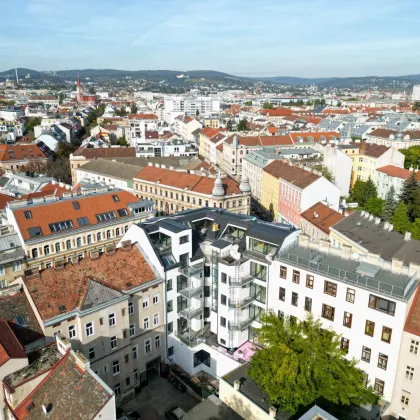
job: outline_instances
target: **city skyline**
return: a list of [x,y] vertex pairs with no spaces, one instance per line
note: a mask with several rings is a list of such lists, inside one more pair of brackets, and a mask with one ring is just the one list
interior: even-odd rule
[[403,75],[419,73],[420,59],[411,52],[420,46],[420,39],[415,30],[416,17],[420,14],[420,6],[412,0],[404,0],[398,3],[373,0],[368,3],[358,0],[338,6],[330,0],[300,1],[289,4],[262,0],[257,5],[249,0],[226,3],[220,0],[204,1],[198,4],[185,0],[161,1],[146,5],[129,1],[117,7],[113,1],[92,1],[86,4],[78,0],[70,3],[59,0],[35,0],[28,2],[18,0],[3,7],[6,15],[14,18],[5,21],[0,30],[1,71],[16,67],[24,67],[36,70],[58,70],[82,68],[112,68],[128,70],[149,69],[187,70],[204,69],[221,71],[235,75],[260,77],[271,76],[330,77]]

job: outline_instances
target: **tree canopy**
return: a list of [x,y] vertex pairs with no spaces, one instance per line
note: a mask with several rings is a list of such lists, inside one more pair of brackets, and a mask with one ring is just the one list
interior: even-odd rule
[[352,200],[358,203],[360,207],[364,207],[369,199],[377,197],[377,190],[375,185],[371,178],[366,181],[357,180],[354,185],[352,191],[351,196],[351,200]]
[[41,117],[35,117],[28,121],[28,122],[25,127],[26,131],[29,132],[33,130],[35,126],[36,126],[40,125],[42,121]]
[[249,124],[246,118],[244,118],[238,122],[237,127],[236,126],[237,131],[249,131]]
[[262,106],[263,109],[272,109],[274,108],[272,103],[268,102],[264,102]]
[[404,166],[407,170],[411,167],[416,168],[420,168],[420,146],[411,146],[410,148],[398,150],[405,156],[404,165]]
[[249,374],[267,395],[271,404],[283,411],[296,413],[300,407],[306,406],[312,403],[318,398],[323,398],[336,404],[346,405],[353,404],[375,403],[378,399],[371,389],[364,386],[365,373],[356,366],[357,361],[345,359],[346,350],[340,347],[340,336],[333,331],[322,329],[320,321],[313,319],[311,315],[303,322],[298,321],[292,322],[288,319],[283,320],[271,312],[263,317],[263,325],[259,334],[259,338],[264,347],[255,354],[252,359]]
[[364,207],[365,210],[376,217],[381,217],[382,215],[383,210],[384,200],[378,197],[372,197],[367,200],[367,201]]
[[392,218],[392,222],[395,230],[403,234],[407,231],[410,230],[410,221],[407,212],[407,207],[404,202],[405,201],[401,201],[396,210]]
[[382,211],[382,219],[385,221],[391,222],[392,221],[392,217],[398,205],[396,198],[395,190],[394,186],[391,186],[391,187],[387,193],[383,204]]

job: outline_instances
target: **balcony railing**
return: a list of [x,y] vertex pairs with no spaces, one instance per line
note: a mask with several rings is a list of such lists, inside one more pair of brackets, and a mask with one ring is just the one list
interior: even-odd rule
[[201,293],[203,293],[204,288],[203,286],[199,286],[197,287],[187,287],[182,289],[178,291],[178,293],[185,297],[189,299]]
[[250,296],[249,296],[237,301],[230,301],[229,304],[229,308],[234,309],[240,309],[250,304],[254,301],[254,297]]
[[233,278],[229,280],[229,285],[233,287],[241,287],[251,282],[256,278],[249,274],[245,274],[247,275],[237,278]]
[[197,308],[186,308],[179,311],[178,312],[179,314],[185,318],[190,320],[197,317],[202,314],[203,308],[201,307]]
[[180,269],[180,271],[184,274],[188,276],[193,276],[203,271],[203,266],[202,264],[198,264],[200,265],[185,266]]
[[233,323],[229,322],[228,326],[229,330],[234,331],[241,331],[243,330],[252,324],[254,320],[254,317],[250,317],[242,321],[238,321],[237,323]]

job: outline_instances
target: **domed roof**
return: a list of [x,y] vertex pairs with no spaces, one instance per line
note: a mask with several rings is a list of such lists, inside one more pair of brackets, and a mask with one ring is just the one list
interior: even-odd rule
[[241,181],[239,187],[240,190],[245,193],[249,193],[251,192],[251,188],[249,183],[249,179],[247,175],[245,174],[243,174],[241,178]]
[[220,197],[224,197],[225,196],[225,192],[222,180],[220,176],[220,170],[215,180],[214,186],[212,192],[212,196]]

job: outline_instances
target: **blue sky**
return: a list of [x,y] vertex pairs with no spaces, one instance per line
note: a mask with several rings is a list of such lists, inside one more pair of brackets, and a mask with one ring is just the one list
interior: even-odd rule
[[1,15],[0,34],[0,71],[15,67],[24,67],[40,70],[94,68],[195,70],[206,69],[223,71],[242,76],[278,76],[283,75],[309,77],[381,75],[398,75],[420,73],[420,0],[172,0],[14,0],[10,1],[2,0],[0,4]]

